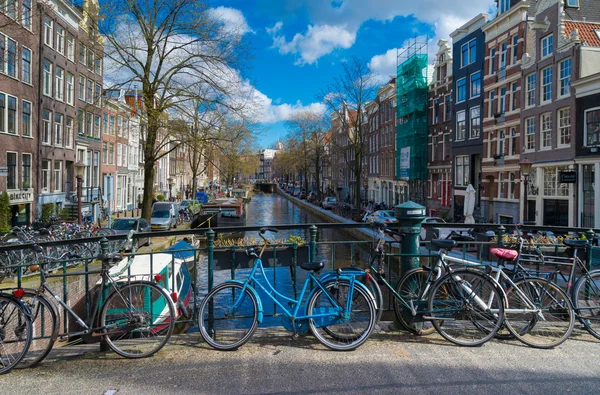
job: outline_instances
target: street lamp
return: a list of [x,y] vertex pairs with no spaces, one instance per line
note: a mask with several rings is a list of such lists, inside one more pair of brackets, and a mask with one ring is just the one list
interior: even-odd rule
[[172,188],[174,181],[175,180],[171,177],[170,177],[166,180],[168,181],[169,191],[169,200],[172,201]]
[[77,200],[78,220],[78,224],[82,226],[82,187],[83,177],[86,165],[80,161],[77,161],[74,165],[77,184]]
[[520,172],[523,177],[524,181],[524,200],[523,219],[523,223],[527,222],[528,218],[528,185],[529,177],[531,173],[533,164],[529,159],[524,159],[520,161]]

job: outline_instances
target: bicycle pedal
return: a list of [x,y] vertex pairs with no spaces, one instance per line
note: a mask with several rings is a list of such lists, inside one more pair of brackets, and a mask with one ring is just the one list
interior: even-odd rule
[[300,335],[296,333],[291,335],[291,339],[294,340],[294,341],[299,339],[300,337]]
[[61,343],[63,342],[67,342],[69,338],[68,335],[60,335],[59,337],[58,335],[57,342]]

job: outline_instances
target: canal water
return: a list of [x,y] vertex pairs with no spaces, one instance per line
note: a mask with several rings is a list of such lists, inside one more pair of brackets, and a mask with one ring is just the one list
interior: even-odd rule
[[[267,194],[257,193],[252,196],[252,200],[246,204],[246,224],[254,226],[272,226],[294,224],[320,223],[324,221],[299,207],[278,194]],[[352,247],[353,237],[343,231],[335,229],[319,229],[317,235],[317,243],[335,242],[340,244],[319,244],[317,250],[317,260],[323,261],[326,265],[326,269],[334,269],[333,258],[335,258],[335,268],[349,266],[353,264],[365,268],[369,261],[369,249],[368,244],[356,244]],[[298,267],[296,271],[297,275],[295,281],[289,266],[279,266],[275,268],[265,268],[265,274],[269,282],[274,285],[276,290],[286,296],[295,299],[299,299],[306,276],[306,272]],[[268,317],[275,313],[281,314],[281,308],[275,305],[267,294],[258,287],[256,287],[263,304],[265,319],[262,325],[281,325],[281,317]],[[199,262],[199,269],[197,282],[200,298],[204,297],[208,291],[207,276],[207,262],[206,257],[202,257]],[[307,243],[310,239],[309,229],[299,229],[297,230],[282,230],[277,233],[268,233],[268,239],[287,240],[291,236],[301,236]],[[232,270],[214,270],[214,287],[232,277]],[[237,280],[245,280],[252,269],[242,269],[237,268],[233,274]],[[231,237],[258,238],[258,232],[247,232],[243,234],[237,233]],[[280,301],[287,307],[287,302]],[[265,280],[260,282],[266,286]],[[303,262],[299,260],[298,265]]]

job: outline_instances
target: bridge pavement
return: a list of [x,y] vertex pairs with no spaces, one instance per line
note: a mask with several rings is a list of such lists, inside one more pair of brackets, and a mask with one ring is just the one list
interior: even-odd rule
[[0,377],[0,394],[189,394],[349,394],[353,393],[424,394],[502,394],[523,393],[552,394],[556,393],[589,394],[600,392],[600,342],[578,329],[568,341],[554,350],[535,350],[514,342],[492,341],[480,348],[462,348],[451,345],[437,335],[421,338],[399,332],[376,331],[368,342],[356,351],[342,353],[327,350],[309,335],[293,341],[288,332],[275,328],[259,330],[250,342],[234,353],[213,351],[196,335],[179,335],[164,349],[152,358],[140,360],[125,360],[110,352],[99,352],[97,345],[62,347],[52,353],[50,358],[34,369],[13,371]]

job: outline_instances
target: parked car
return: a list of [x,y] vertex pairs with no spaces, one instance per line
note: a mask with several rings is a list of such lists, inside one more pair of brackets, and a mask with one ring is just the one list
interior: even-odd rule
[[178,215],[178,208],[176,203],[172,202],[155,202],[152,208],[151,219],[151,224],[152,230],[169,230],[177,227]]
[[378,210],[366,216],[365,217],[365,222],[373,222],[385,224],[390,224],[399,223],[398,219],[394,215],[394,210]]
[[293,192],[293,196],[296,197],[298,197],[301,192],[301,189],[299,188],[295,188]]
[[[451,229],[446,229],[448,228],[441,229],[440,227],[440,232],[435,232],[433,235],[433,239],[437,239],[444,238],[450,233]],[[443,219],[438,217],[426,217],[423,222],[424,223],[436,224],[437,223],[445,223],[447,222]],[[427,236],[426,228],[422,228],[420,238],[421,236],[421,240],[426,240]],[[443,238],[442,236],[440,233],[443,233]]]
[[335,197],[327,197],[323,200],[322,205],[322,207],[325,209],[331,209],[339,203]]
[[307,191],[303,190],[299,193],[298,197],[301,199],[306,199],[306,192]]
[[[112,221],[111,229],[117,234],[128,234],[132,229],[136,233],[145,233],[151,231],[151,227],[145,219],[141,218],[126,217],[124,218],[119,218]],[[144,245],[150,245],[150,237],[146,237],[144,238],[136,238],[136,249]]]

